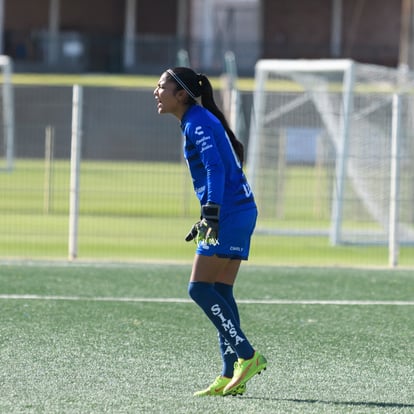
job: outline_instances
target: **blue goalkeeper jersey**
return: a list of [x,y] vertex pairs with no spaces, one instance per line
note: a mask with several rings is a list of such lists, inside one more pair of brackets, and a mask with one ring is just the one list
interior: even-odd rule
[[181,127],[184,135],[184,155],[192,177],[194,189],[201,205],[211,202],[221,205],[221,214],[250,209],[256,207],[253,195],[242,169],[241,165],[235,153],[230,140],[222,124],[211,112],[199,105],[192,105],[182,117]]

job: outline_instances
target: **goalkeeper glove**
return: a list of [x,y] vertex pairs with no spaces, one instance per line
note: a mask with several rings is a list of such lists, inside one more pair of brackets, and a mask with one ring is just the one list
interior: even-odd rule
[[200,221],[199,221],[193,225],[190,231],[185,238],[185,241],[190,242],[188,241],[194,240],[198,233],[197,227],[200,223]]
[[218,241],[220,206],[212,203],[208,203],[201,207],[201,220],[194,224],[192,228],[185,238],[186,241],[194,240],[197,244],[201,242],[212,245],[216,245],[220,243]]

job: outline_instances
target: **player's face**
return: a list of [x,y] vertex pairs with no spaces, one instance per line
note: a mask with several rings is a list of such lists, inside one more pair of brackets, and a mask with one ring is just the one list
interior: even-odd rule
[[181,108],[181,104],[178,98],[178,93],[175,82],[167,80],[167,75],[163,74],[160,79],[154,91],[154,96],[157,101],[157,110],[159,114],[168,113],[176,114],[180,112]]

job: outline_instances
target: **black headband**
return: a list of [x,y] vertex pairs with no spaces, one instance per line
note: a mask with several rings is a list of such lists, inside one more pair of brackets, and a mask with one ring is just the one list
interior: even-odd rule
[[189,88],[178,76],[172,69],[168,69],[167,72],[168,73],[172,76],[181,87],[189,94],[191,98],[196,99],[196,97],[192,91]]

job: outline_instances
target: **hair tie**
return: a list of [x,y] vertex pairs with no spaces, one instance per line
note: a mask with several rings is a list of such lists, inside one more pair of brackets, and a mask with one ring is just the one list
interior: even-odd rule
[[198,73],[197,76],[197,81],[200,86],[201,86],[202,82],[203,84],[203,80],[205,76],[205,75],[201,73]]

